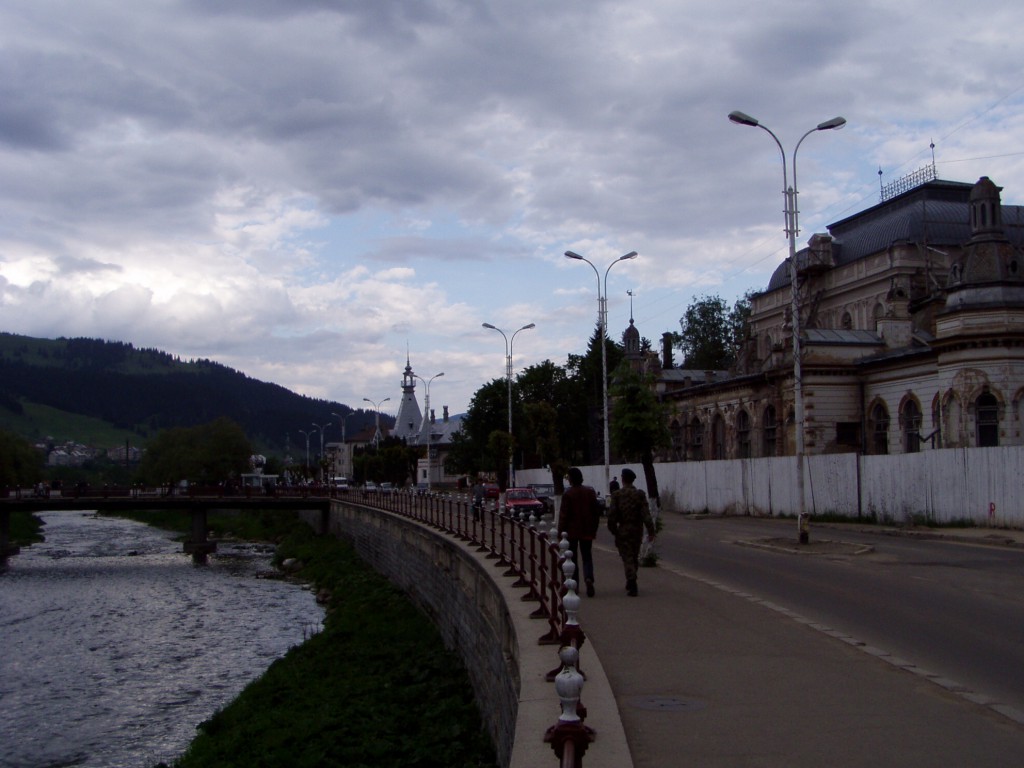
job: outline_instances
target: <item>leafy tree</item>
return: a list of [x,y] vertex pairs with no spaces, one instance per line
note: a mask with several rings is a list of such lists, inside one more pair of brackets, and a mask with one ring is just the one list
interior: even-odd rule
[[717,296],[711,297],[706,296],[700,299],[694,299],[680,319],[680,347],[683,357],[683,367],[693,369],[721,369],[727,367],[731,361],[730,329],[728,323],[728,309],[724,300]]
[[564,458],[560,436],[565,432],[559,428],[558,412],[550,402],[538,401],[524,404],[524,418],[527,423],[528,432],[534,437],[534,445],[541,462],[550,468],[556,496],[564,493],[564,477],[570,465]]
[[558,366],[549,360],[526,369],[518,378],[517,385],[522,394],[522,417],[518,421],[521,442],[527,453],[526,467],[530,458],[550,468],[557,493],[562,493],[563,478],[574,457],[580,455],[585,450],[587,438],[587,410],[578,379],[571,378],[566,368]]
[[488,436],[487,447],[487,453],[496,463],[495,473],[497,477],[499,488],[504,489],[509,487],[511,480],[508,470],[508,458],[514,448],[514,444],[509,433],[505,430],[495,430]]
[[453,474],[463,473],[474,475],[481,471],[497,471],[503,468],[507,469],[507,441],[503,447],[503,452],[495,455],[490,442],[492,433],[498,430],[507,433],[507,382],[503,379],[496,379],[484,385],[474,394],[462,423],[460,432],[453,436],[453,443],[446,460],[446,470]]
[[[585,425],[579,435],[581,441],[586,436],[586,441],[582,443],[581,455],[571,459],[574,463],[594,464],[598,457],[603,455],[601,421],[603,417],[603,398],[600,325],[597,325],[591,338],[585,356],[569,355],[566,368],[569,376],[577,382],[577,390],[581,406],[585,415]],[[607,372],[615,371],[624,356],[623,348],[607,338],[605,342]]]
[[139,468],[139,478],[142,482],[155,485],[186,480],[203,485],[212,485],[232,479],[249,470],[249,458],[254,452],[242,428],[230,419],[220,418],[208,424],[186,428],[174,428],[161,432],[148,447]]
[[707,296],[693,300],[680,320],[681,331],[676,338],[684,359],[683,367],[701,370],[726,369],[735,362],[738,350],[748,334],[752,291],[748,291],[743,297],[737,300],[731,310],[723,299],[717,296]]
[[638,460],[643,464],[649,498],[656,501],[660,498],[653,458],[654,451],[670,443],[666,409],[655,393],[653,377],[639,374],[629,365],[624,364],[617,369],[611,394],[612,400],[612,413],[610,426],[612,443],[618,453],[630,460]]
[[31,485],[39,482],[42,476],[43,456],[23,439],[11,433],[4,431],[0,431],[0,486],[8,486]]
[[749,322],[752,310],[752,300],[757,292],[751,288],[742,297],[738,298],[734,304],[729,316],[730,331],[735,349],[740,349],[750,336]]

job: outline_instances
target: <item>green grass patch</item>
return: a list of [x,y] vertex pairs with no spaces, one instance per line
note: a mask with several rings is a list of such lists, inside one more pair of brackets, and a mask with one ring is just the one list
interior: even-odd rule
[[43,524],[40,518],[28,512],[12,510],[10,514],[10,542],[16,546],[24,546],[43,541],[44,537],[42,532]]
[[118,428],[103,420],[61,410],[19,398],[24,411],[19,414],[0,408],[0,428],[23,436],[32,441],[41,440],[51,437],[58,443],[72,441],[88,445],[111,448],[123,446],[126,441],[137,448],[144,438],[130,430]]

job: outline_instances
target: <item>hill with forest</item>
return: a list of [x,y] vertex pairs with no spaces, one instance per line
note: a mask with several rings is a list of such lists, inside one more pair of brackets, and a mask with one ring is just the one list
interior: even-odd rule
[[[312,425],[338,422],[331,414],[353,411],[348,405],[301,395],[275,384],[260,381],[208,359],[188,361],[155,349],[135,348],[132,344],[84,338],[42,339],[0,332],[0,428],[35,442],[48,439],[57,442],[74,441],[97,446],[115,446],[129,442],[141,446],[165,428],[197,426],[225,416],[239,424],[258,451],[275,454],[298,450],[304,439],[299,430],[310,430]],[[374,425],[375,413],[358,408],[346,427],[350,436]],[[336,442],[342,433],[338,430],[326,438]]]

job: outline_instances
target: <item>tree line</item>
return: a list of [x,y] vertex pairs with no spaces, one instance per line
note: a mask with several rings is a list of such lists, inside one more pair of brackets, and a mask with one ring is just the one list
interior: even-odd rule
[[[156,485],[185,479],[202,484],[223,482],[251,470],[250,457],[268,445],[279,447],[302,425],[333,420],[332,412],[352,410],[339,404],[303,397],[207,360],[185,363],[155,350],[136,350],[129,344],[77,339],[50,341],[0,334],[0,409],[16,409],[25,398],[69,412],[91,415],[151,437],[144,458],[131,480]],[[519,467],[550,467],[557,493],[562,492],[562,479],[570,466],[603,462],[601,332],[597,325],[584,355],[569,354],[564,366],[548,360],[524,369],[511,383],[513,432],[508,431],[509,383],[503,378],[488,382],[475,392],[446,458],[446,472],[471,476],[492,472],[505,488],[509,455]],[[623,344],[604,340],[609,380],[611,448],[617,462],[636,461],[644,466],[649,495],[659,496],[653,470],[654,454],[669,443],[666,410],[655,394],[656,366],[626,366]],[[683,355],[682,369],[729,369],[746,342],[751,293],[730,307],[719,296],[694,297],[671,340]],[[421,450],[391,438],[379,446],[358,449],[354,458],[356,477],[402,483],[414,475]],[[39,481],[42,463],[37,452],[17,435],[0,433],[0,482],[7,485]],[[301,465],[287,467],[273,456],[268,472],[309,470]],[[371,424],[376,414],[364,411],[353,426],[357,430]],[[658,360],[647,338],[640,340],[645,361]]]
[[[509,383],[504,379],[494,379],[476,391],[446,460],[447,473],[475,476],[482,472],[494,472],[502,488],[508,486],[508,456],[514,455],[516,467],[550,467],[557,494],[563,491],[563,477],[570,466],[603,463],[603,399],[600,325],[596,327],[584,355],[569,354],[564,367],[549,361],[525,368],[511,383],[512,433],[508,429]],[[654,385],[660,363],[648,338],[641,339],[642,365],[629,366],[623,345],[606,338],[604,344],[609,375],[610,443],[616,462],[639,461],[644,468],[649,495],[659,497],[653,466],[655,453],[669,443],[666,406],[657,398]],[[718,296],[695,297],[680,319],[680,331],[670,334],[672,347],[683,354],[682,368],[702,370],[733,367],[748,336],[751,292],[730,306]]]

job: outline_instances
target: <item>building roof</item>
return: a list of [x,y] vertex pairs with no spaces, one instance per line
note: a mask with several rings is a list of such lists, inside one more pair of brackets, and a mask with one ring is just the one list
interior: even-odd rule
[[[926,243],[938,247],[958,247],[971,238],[970,211],[970,194],[975,185],[961,182],[935,180],[919,186],[847,218],[829,225],[828,231],[832,238],[832,256],[836,267],[846,265],[900,243]],[[1003,205],[1003,227],[1011,242],[1019,246],[1024,245],[1024,207]],[[771,277],[767,290],[771,291],[791,285],[788,260],[781,263]]]

